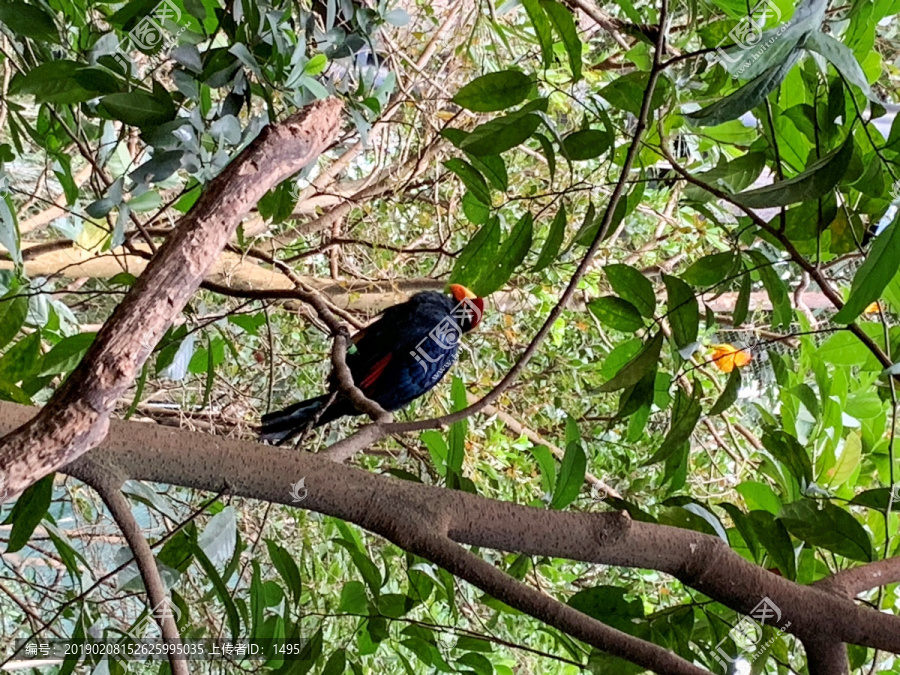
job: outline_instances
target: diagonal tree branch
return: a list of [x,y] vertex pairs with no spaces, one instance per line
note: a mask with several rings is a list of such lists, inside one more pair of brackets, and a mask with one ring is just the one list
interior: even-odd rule
[[301,169],[325,150],[339,131],[341,102],[331,99],[314,103],[280,123],[268,126],[210,184],[162,247],[99,333],[82,362],[35,418],[0,440],[0,460],[10,498],[20,493],[32,483],[69,462],[100,442],[107,432],[109,415],[116,401],[132,383],[151,350],[193,294],[243,218],[269,189]]

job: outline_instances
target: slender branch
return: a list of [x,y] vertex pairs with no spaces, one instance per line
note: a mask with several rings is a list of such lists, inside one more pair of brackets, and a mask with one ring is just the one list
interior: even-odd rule
[[[158,623],[163,640],[178,642],[180,637],[175,620],[170,611],[161,611],[169,606],[170,600],[152,551],[132,513],[131,506],[121,490],[122,482],[114,479],[112,474],[95,465],[95,470],[87,483],[97,491],[126,540],[134,558],[146,590],[152,617]],[[173,675],[188,675],[189,671],[186,659],[178,659],[176,654],[172,653],[169,657],[169,664]],[[86,468],[90,462],[85,462]]]

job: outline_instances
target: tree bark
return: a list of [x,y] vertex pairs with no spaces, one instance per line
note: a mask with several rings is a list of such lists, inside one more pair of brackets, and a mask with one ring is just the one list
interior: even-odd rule
[[81,363],[35,418],[0,440],[0,465],[9,495],[16,495],[37,480],[78,457],[103,439],[114,403],[133,382],[144,361],[202,281],[243,218],[268,190],[304,167],[325,150],[339,131],[342,104],[336,98],[314,103],[280,123],[265,127],[254,141],[208,185],[200,199],[178,225],[99,333]]

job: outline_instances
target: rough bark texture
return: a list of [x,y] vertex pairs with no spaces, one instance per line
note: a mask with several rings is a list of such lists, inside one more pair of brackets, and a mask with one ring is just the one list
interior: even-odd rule
[[[91,483],[108,471],[127,477],[237,495],[292,505],[290,485],[305,477],[309,492],[301,507],[356,523],[425,558],[432,551],[436,534],[458,543],[515,552],[663,571],[737,611],[748,613],[766,596],[782,610],[782,623],[791,622],[787,630],[820,648],[842,642],[860,644],[900,654],[900,618],[859,606],[846,596],[814,586],[801,586],[744,560],[718,538],[683,529],[634,521],[619,513],[591,514],[542,510],[371,474],[318,456],[148,424],[112,420],[110,438],[91,453],[65,468],[65,472]],[[11,428],[33,414],[33,409],[9,403],[0,403],[0,430]],[[517,606],[517,598],[501,597],[508,605]],[[475,584],[479,575],[459,575]],[[534,601],[521,598],[523,612]]]
[[200,199],[181,221],[99,333],[86,357],[36,417],[0,440],[0,468],[11,497],[17,494],[37,480],[69,462],[100,442],[107,432],[108,417],[116,401],[132,383],[148,355],[197,288],[243,218],[267,191],[311,162],[330,144],[339,131],[341,103],[333,99],[314,103],[280,123],[267,126],[253,142],[209,184]]

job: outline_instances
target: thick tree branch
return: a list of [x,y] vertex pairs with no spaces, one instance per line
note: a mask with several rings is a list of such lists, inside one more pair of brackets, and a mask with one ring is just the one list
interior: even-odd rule
[[82,362],[35,418],[1,440],[0,461],[11,496],[95,446],[106,434],[109,414],[117,400],[132,383],[151,350],[193,294],[243,218],[257,201],[272,187],[314,160],[329,144],[339,130],[341,103],[333,98],[310,105],[283,122],[266,127],[254,141],[208,185],[200,199],[183,219],[99,333]]
[[[411,525],[442,532],[455,542],[506,551],[663,571],[738,612],[748,613],[766,596],[782,610],[782,620],[792,622],[787,631],[802,638],[846,642],[900,653],[900,618],[856,605],[846,597],[812,586],[801,586],[748,562],[718,538],[689,530],[635,521],[620,513],[591,514],[542,510],[376,475],[317,456],[147,424],[112,420],[110,438],[86,457],[65,468],[66,473],[90,480],[93,463],[116,469],[123,476],[217,492],[225,489],[232,494],[292,505],[290,485],[305,476],[309,492],[301,507],[349,521],[397,543]],[[34,409],[0,402],[0,430],[15,426],[32,415]],[[515,607],[516,598],[499,598]],[[554,617],[537,617],[555,626]]]

